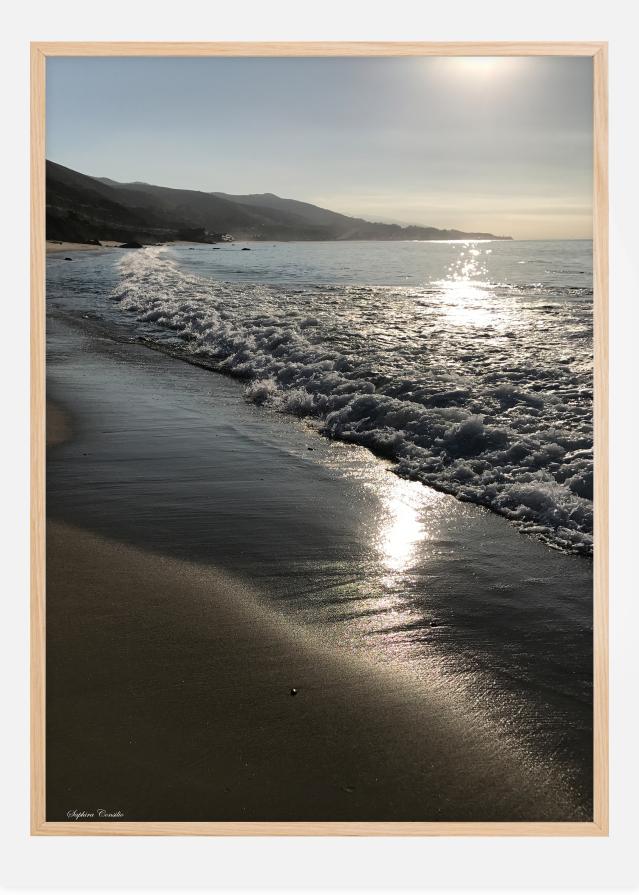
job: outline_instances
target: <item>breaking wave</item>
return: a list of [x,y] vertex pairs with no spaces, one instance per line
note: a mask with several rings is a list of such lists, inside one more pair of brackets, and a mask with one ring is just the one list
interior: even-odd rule
[[129,252],[120,265],[121,279],[113,295],[122,309],[136,315],[140,337],[247,380],[246,396],[255,403],[314,420],[325,435],[364,446],[395,461],[398,474],[491,509],[552,546],[575,553],[592,553],[592,303],[589,289],[531,284],[527,287],[452,279],[420,287],[340,285],[277,286],[252,283],[219,282],[183,271],[161,247]]

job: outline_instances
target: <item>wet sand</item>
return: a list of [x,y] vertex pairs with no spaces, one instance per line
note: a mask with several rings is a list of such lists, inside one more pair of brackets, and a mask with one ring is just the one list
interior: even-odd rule
[[391,675],[323,645],[267,608],[244,582],[217,570],[166,559],[53,522],[48,529],[49,644],[48,667],[48,819],[63,819],[70,810],[122,812],[123,820],[369,820],[549,818],[556,809],[547,786],[541,793],[508,756],[492,753],[421,695],[415,696]]
[[68,415],[71,425],[50,452],[48,467],[48,818],[64,819],[69,810],[113,809],[129,820],[569,820],[589,817],[588,702],[580,686],[588,671],[588,565],[521,537],[502,519],[398,479],[365,451],[329,443],[303,428],[242,403],[239,384],[148,350],[49,319],[49,395]]
[[48,447],[52,447],[69,439],[71,435],[71,427],[69,418],[62,408],[51,401],[47,401],[46,408],[46,443]]

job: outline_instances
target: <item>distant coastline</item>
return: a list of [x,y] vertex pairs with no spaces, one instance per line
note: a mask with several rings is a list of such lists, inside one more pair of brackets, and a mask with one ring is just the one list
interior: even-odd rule
[[48,160],[46,166],[46,239],[72,243],[139,241],[144,244],[179,240],[204,243],[230,241],[335,241],[350,240],[375,241],[477,239],[509,240],[513,237],[481,232],[471,232],[427,226],[378,223],[348,216],[304,202],[282,198],[273,194],[237,195],[176,189],[141,183],[121,183],[105,178],[90,177]]

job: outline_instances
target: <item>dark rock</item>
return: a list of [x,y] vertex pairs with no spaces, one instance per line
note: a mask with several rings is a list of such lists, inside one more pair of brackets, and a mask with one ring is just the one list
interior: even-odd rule
[[247,247],[244,247],[240,250],[243,251],[250,251],[251,249]]
[[101,246],[101,242],[98,239],[94,238],[92,239],[87,239],[84,243],[88,245]]
[[143,245],[138,242],[132,241],[120,245],[119,248],[136,249],[143,248]]
[[74,260],[70,257],[65,257],[64,260],[67,261],[72,261]]

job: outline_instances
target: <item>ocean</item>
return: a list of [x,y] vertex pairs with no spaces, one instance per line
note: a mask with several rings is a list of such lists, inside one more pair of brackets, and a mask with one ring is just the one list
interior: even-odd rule
[[329,438],[362,445],[393,461],[396,474],[491,509],[522,531],[561,551],[590,555],[592,551],[593,442],[592,243],[588,241],[492,241],[460,242],[359,242],[192,245],[173,245],[110,253],[76,253],[73,268],[61,257],[51,256],[48,273],[48,300],[123,327],[133,338],[245,380],[245,397],[259,405],[304,419]]
[[[73,251],[49,255],[47,265],[48,396],[69,413],[72,438],[48,452],[47,516],[162,557],[220,568],[249,583],[296,637],[310,635],[391,675],[397,695],[420,704],[434,704],[492,752],[503,748],[525,767],[531,786],[557,788],[557,816],[590,816],[592,796],[592,340],[591,243],[493,242],[474,243],[312,243],[156,246],[138,250]],[[565,797],[578,808],[560,808]]]

